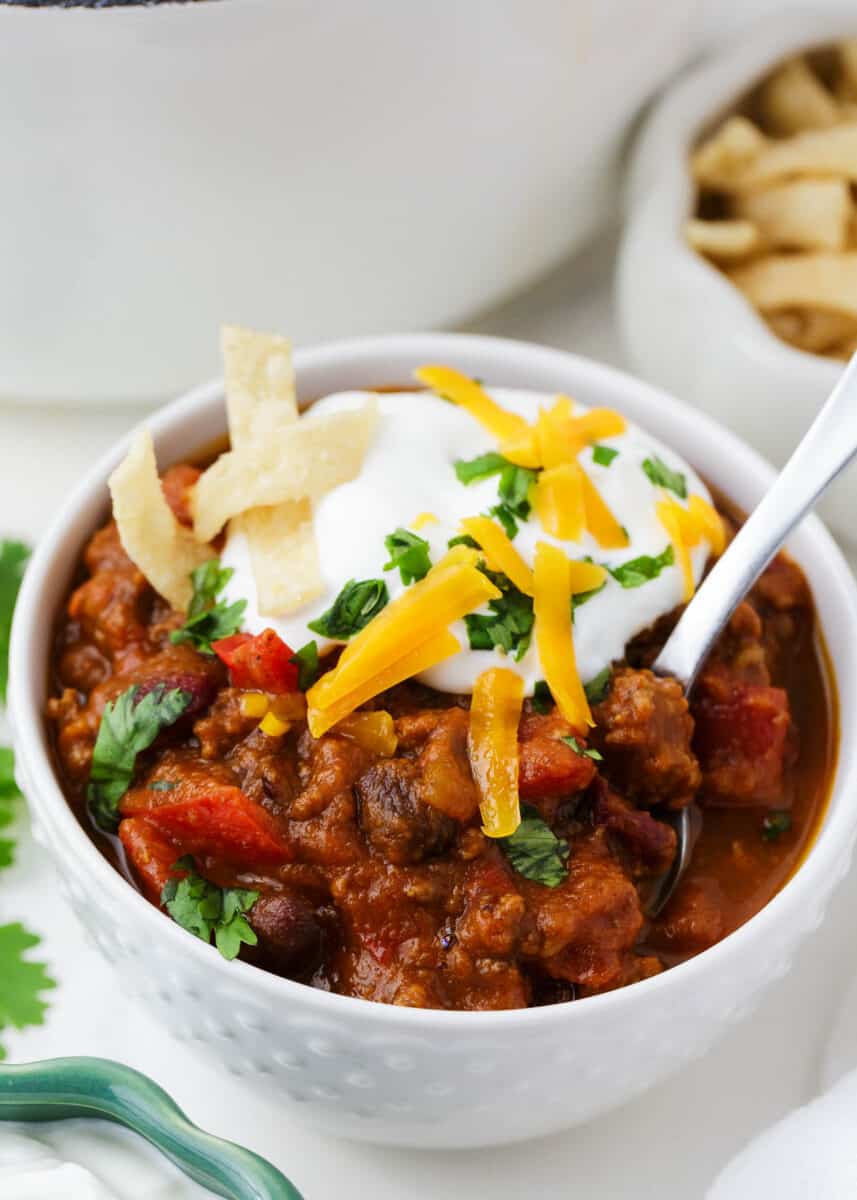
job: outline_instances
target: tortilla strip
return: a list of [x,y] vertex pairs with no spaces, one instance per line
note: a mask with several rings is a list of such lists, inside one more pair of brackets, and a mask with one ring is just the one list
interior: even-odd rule
[[849,234],[849,225],[854,208],[848,184],[843,179],[800,179],[775,185],[763,190],[735,197],[732,203],[734,216],[755,223],[765,241],[776,247],[813,250],[837,250],[846,248]]
[[[232,448],[239,448],[257,437],[266,437],[295,423],[298,418],[294,370],[292,366],[290,342],[284,338],[225,325],[221,332],[227,408]],[[278,506],[250,510],[234,521],[247,538],[260,615],[275,616],[294,611],[324,591],[314,531],[311,500],[303,499]]]
[[258,611],[263,616],[277,616],[294,611],[318,596],[324,591],[313,524],[311,501],[304,499],[297,501],[287,501],[277,506],[254,508],[233,519],[230,528],[244,533],[247,538],[256,590]]
[[318,417],[308,417],[270,436],[253,440],[220,456],[199,479],[192,500],[196,536],[201,540],[211,540],[231,518],[254,508],[277,505],[289,500],[315,499],[333,488],[354,478],[360,471],[365,453],[377,421],[377,403],[368,400],[364,408]]
[[857,320],[849,315],[820,309],[803,310],[779,310],[768,313],[766,318],[770,327],[779,336],[801,349],[814,353],[827,353],[838,345],[857,336]]
[[280,336],[260,333],[234,326],[222,326],[221,343],[224,365],[227,413],[232,447],[236,448],[255,437],[273,433],[293,423],[298,417],[294,369],[292,364],[290,340]]
[[766,137],[751,121],[742,116],[731,116],[721,124],[714,134],[700,145],[692,156],[690,165],[693,177],[701,185],[730,191],[733,180],[757,158],[768,144]]
[[797,58],[783,64],[761,87],[758,99],[759,114],[762,124],[770,133],[780,136],[788,136],[810,129],[830,128],[841,120],[839,107],[833,96],[803,58]]
[[757,226],[748,220],[720,220],[714,221],[698,219],[687,220],[684,228],[685,236],[690,246],[699,253],[718,259],[740,259],[761,248],[763,244]]
[[857,183],[857,123],[846,123],[827,129],[806,131],[787,140],[770,143],[729,181],[720,184],[724,189],[739,192],[753,191],[793,176],[831,176]]
[[756,308],[763,312],[795,308],[822,309],[857,317],[857,251],[837,254],[815,253],[771,256],[731,269],[728,275]]
[[192,596],[190,574],[194,569],[217,555],[212,547],[196,539],[191,531],[179,523],[164,496],[157,468],[152,438],[148,430],[140,430],[135,436],[127,455],[108,480],[120,540],[127,554],[152,586],[176,610],[186,612]]

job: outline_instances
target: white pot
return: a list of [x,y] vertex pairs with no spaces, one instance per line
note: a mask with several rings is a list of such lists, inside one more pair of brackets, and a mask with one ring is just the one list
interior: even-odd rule
[[319,3],[315,0],[223,0],[207,3],[93,10],[0,8],[0,400],[158,400],[217,370],[216,328],[222,320],[290,331],[297,340],[376,330],[451,324],[536,277],[612,215],[616,196],[615,163],[623,132],[643,101],[686,56],[696,4],[681,0],[372,0]]
[[[834,888],[847,870],[857,831],[857,744],[848,736],[841,741],[829,807],[815,842],[794,876],[761,912],[714,947],[672,970],[626,988],[566,1004],[501,1012],[462,1012],[410,1009],[324,992],[223,957],[158,911],[103,857],[77,821],[59,786],[44,717],[52,628],[65,598],[83,545],[106,513],[108,475],[128,448],[127,436],[92,471],[63,506],[35,552],[18,600],[10,658],[10,709],[20,784],[29,801],[36,835],[54,856],[64,894],[123,984],[176,1037],[185,1039],[223,1069],[223,1104],[237,1102],[229,1074],[244,1077],[259,1093],[281,1097],[324,1131],[372,1141],[433,1147],[503,1144],[560,1130],[622,1104],[708,1050],[719,1036],[754,1009],[766,990],[787,973],[798,946],[820,922]],[[774,478],[771,468],[724,427],[642,382],[584,359],[528,344],[485,338],[434,334],[387,337],[318,346],[295,355],[301,400],[346,388],[401,383],[418,362],[443,362],[504,385],[573,394],[587,404],[616,407],[669,444],[746,510],[756,504]],[[857,723],[857,588],[840,552],[816,518],[806,520],[789,544],[808,576],[837,677],[841,725],[847,732]],[[161,465],[180,460],[225,434],[224,395],[220,381],[199,388],[156,415],[150,423]]]

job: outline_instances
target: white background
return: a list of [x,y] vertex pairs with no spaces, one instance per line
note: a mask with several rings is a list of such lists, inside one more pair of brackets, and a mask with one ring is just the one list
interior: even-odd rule
[[[854,962],[857,872],[841,887],[827,920],[761,1009],[703,1060],[635,1102],[584,1127],[539,1142],[481,1152],[413,1152],[337,1142],[306,1131],[279,1102],[255,1096],[233,1078],[200,1061],[119,992],[111,972],[87,945],[56,889],[53,870],[40,850],[25,837],[17,866],[4,874],[0,894],[0,923],[21,918],[44,936],[42,952],[59,984],[44,1028],[4,1038],[15,1061],[70,1054],[98,1054],[120,1059],[149,1073],[170,1091],[193,1119],[213,1132],[245,1144],[271,1159],[293,1179],[308,1200],[324,1200],[346,1194],[389,1200],[436,1200],[472,1194],[503,1200],[600,1195],[605,1200],[693,1200],[702,1196],[721,1164],[756,1131],[814,1093],[820,1052]],[[145,413],[120,408],[85,411],[0,409],[0,531],[35,540],[78,477],[104,448]],[[613,245],[607,240],[583,257],[565,266],[530,295],[470,326],[481,331],[546,342],[623,365],[610,320],[609,283]]]

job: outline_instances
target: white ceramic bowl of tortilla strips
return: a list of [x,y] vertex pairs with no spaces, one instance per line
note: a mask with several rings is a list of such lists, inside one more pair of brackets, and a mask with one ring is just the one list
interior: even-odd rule
[[[800,869],[774,900],[739,930],[686,964],[629,987],[567,1004],[502,1012],[429,1011],[378,1004],[313,989],[221,956],[162,915],[117,873],[86,836],[63,796],[52,759],[44,715],[52,625],[65,597],[83,544],[108,511],[107,477],[128,448],[127,437],[99,462],[75,491],[38,547],[22,588],[11,651],[11,709],[22,789],[29,797],[37,836],[56,861],[64,893],[128,992],[177,1037],[330,1132],[365,1140],[426,1147],[474,1147],[535,1137],[583,1122],[630,1099],[707,1051],[724,1032],[756,1007],[766,989],[788,971],[798,945],[821,922],[832,891],[847,870],[857,830],[857,748],[850,738],[842,745],[829,809],[814,845]],[[318,346],[295,355],[299,390],[304,399],[343,389],[403,384],[421,361],[445,362],[495,383],[572,394],[585,403],[615,407],[668,443],[745,508],[753,507],[772,480],[772,470],[754,451],[711,419],[631,377],[576,356],[526,344],[478,337],[428,334],[384,337]],[[817,519],[809,519],[789,546],[809,578],[838,678],[843,728],[857,723],[857,596],[852,576],[833,541]],[[161,466],[188,458],[226,430],[222,382],[217,380],[191,392],[153,417],[151,425]]]
[[[767,16],[682,76],[651,109],[635,144],[628,175],[625,224],[616,277],[617,314],[629,363],[646,379],[668,389],[725,422],[778,465],[783,465],[838,379],[843,365],[834,359],[798,350],[776,336],[735,285],[686,243],[683,229],[696,204],[696,189],[688,163],[695,144],[740,104],[741,99],[780,63],[802,51],[827,46],[857,34],[857,19],[852,8]],[[832,486],[819,509],[840,537],[855,540],[853,514],[857,477],[852,471]]]

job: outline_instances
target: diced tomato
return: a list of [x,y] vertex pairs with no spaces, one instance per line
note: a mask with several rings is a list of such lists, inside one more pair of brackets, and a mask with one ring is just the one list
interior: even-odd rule
[[695,729],[693,745],[703,771],[702,802],[723,807],[782,802],[784,765],[794,751],[788,697],[783,689],[751,684],[736,684],[728,691],[717,681],[717,686],[704,678],[700,687],[701,696],[693,706]]
[[292,660],[295,652],[269,627],[257,635],[241,633],[212,642],[213,650],[229,669],[232,685],[238,688],[256,689],[270,693],[277,694],[296,691],[298,687],[298,666]]
[[263,807],[234,786],[213,783],[206,787],[180,788],[173,792],[148,792],[139,788],[126,796],[122,805],[123,814],[142,817],[180,848],[175,858],[188,853],[198,856],[210,856],[224,863],[248,868],[264,864],[281,864],[293,858],[292,852],[278,823]]
[[524,800],[570,795],[585,789],[590,783],[596,772],[596,766],[592,759],[579,754],[560,738],[572,733],[571,727],[557,712],[546,715],[530,714],[523,717],[519,729],[519,793]]
[[118,834],[131,866],[135,873],[147,898],[155,904],[159,904],[162,889],[172,876],[171,868],[181,856],[180,852],[147,821],[139,817],[123,819],[119,826]]

